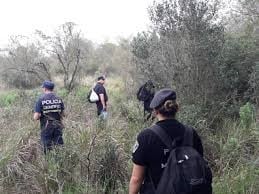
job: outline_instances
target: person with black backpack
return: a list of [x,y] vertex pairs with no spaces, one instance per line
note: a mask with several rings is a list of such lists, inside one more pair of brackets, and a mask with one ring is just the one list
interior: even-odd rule
[[137,98],[138,100],[143,102],[143,111],[145,120],[149,120],[151,118],[152,114],[152,109],[150,108],[150,104],[154,96],[155,92],[155,87],[152,81],[150,80],[149,80],[139,88],[137,94]]
[[156,93],[149,106],[153,109],[158,121],[155,125],[143,130],[138,134],[136,142],[134,146],[132,156],[133,163],[133,168],[129,186],[129,194],[204,194],[212,194],[212,173],[207,163],[203,157],[203,146],[200,138],[194,129],[184,125],[175,119],[176,114],[178,111],[179,107],[176,101],[176,92],[170,89],[162,89]]

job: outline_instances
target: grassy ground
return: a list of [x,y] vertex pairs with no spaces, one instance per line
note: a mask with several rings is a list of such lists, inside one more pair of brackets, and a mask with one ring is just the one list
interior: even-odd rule
[[[67,115],[64,121],[66,127],[64,131],[65,146],[52,152],[45,157],[42,153],[39,143],[39,125],[32,120],[33,106],[41,90],[19,91],[6,91],[0,94],[0,176],[0,193],[62,193],[66,194],[79,193],[101,193],[120,194],[127,193],[127,187],[130,175],[131,165],[131,148],[139,131],[152,123],[144,123],[142,117],[142,107],[136,100],[126,97],[126,92],[131,88],[126,88],[120,80],[112,79],[107,82],[108,91],[110,99],[109,104],[109,118],[106,128],[100,127],[96,118],[96,112],[95,105],[87,102],[86,96],[91,86],[83,86],[68,95],[66,91],[58,88],[57,92],[65,101]],[[253,122],[244,124],[247,119],[241,121],[226,121],[222,128],[215,131],[208,130],[203,122],[193,123],[198,127],[198,131],[203,140],[207,157],[214,171],[214,194],[259,194],[259,133]],[[183,122],[196,121],[189,113],[183,113],[178,117]],[[244,118],[249,117],[244,110],[245,114]]]

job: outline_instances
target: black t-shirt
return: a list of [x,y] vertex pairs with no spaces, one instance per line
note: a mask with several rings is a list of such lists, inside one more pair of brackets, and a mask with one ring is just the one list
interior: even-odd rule
[[[100,94],[103,94],[104,96],[105,104],[108,100],[108,98],[105,87],[101,84],[99,83],[98,82],[94,88],[94,90],[99,97],[100,100],[100,98]],[[97,106],[98,112],[103,110],[103,107],[101,102],[99,99],[99,101],[96,102]]]
[[53,93],[46,93],[48,94],[43,94],[38,100],[36,103],[35,110],[35,112],[37,112],[41,114],[40,120],[41,128],[42,129],[44,129],[47,121],[60,121],[61,119],[61,114],[64,110],[64,105],[62,100],[57,96]]
[[[137,137],[137,140],[134,146],[132,155],[132,159],[135,164],[140,165],[146,167],[145,182],[151,182],[148,173],[149,171],[153,182],[156,187],[159,182],[160,178],[162,175],[163,170],[166,165],[169,154],[169,150],[155,133],[149,129],[145,129],[141,131]],[[169,119],[167,120],[160,121],[156,124],[164,129],[166,133],[170,136],[173,141],[175,138],[179,138],[183,139],[185,131],[185,126],[176,120],[174,119]],[[194,129],[193,136],[193,147],[203,156],[203,147],[200,139],[198,135]],[[178,143],[179,144],[183,143],[180,140]]]

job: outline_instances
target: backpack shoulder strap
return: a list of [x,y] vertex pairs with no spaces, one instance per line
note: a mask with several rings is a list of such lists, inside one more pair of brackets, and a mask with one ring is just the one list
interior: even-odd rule
[[185,146],[191,146],[192,148],[193,144],[193,131],[194,129],[190,127],[185,125],[185,129],[184,138],[182,145]]
[[173,147],[174,142],[172,140],[166,133],[163,128],[162,128],[158,125],[156,124],[154,125],[150,128],[161,140],[169,149],[170,150],[172,150],[174,146]]

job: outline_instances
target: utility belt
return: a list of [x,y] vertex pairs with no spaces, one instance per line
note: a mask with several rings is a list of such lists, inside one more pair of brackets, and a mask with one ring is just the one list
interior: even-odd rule
[[64,126],[61,121],[62,120],[48,120],[50,119],[46,120],[46,122],[44,126],[43,130],[56,129],[63,129],[64,127]]

